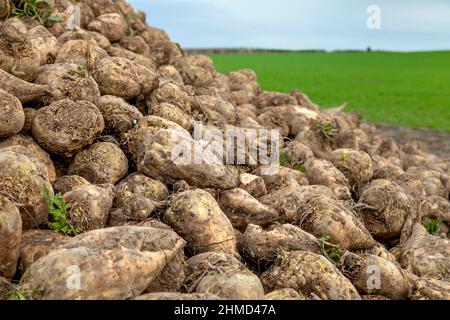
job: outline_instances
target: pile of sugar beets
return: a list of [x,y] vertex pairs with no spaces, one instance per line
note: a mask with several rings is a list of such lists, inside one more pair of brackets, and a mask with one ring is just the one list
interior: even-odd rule
[[[261,91],[254,72],[247,69],[220,75],[208,56],[185,54],[162,30],[146,25],[145,13],[135,10],[123,0],[86,0],[22,1],[0,0],[0,296],[4,299],[136,299],[140,300],[177,299],[308,300],[349,299],[450,299],[450,177],[450,161],[427,153],[424,146],[414,141],[401,146],[380,134],[355,113],[344,113],[341,109],[321,110],[297,89],[290,94]],[[219,157],[200,141],[193,142],[193,125],[198,120],[207,128],[281,129],[280,170],[274,175],[265,175],[268,164],[226,165],[224,161],[201,163],[177,163],[170,154],[178,144],[199,144],[208,158]],[[75,12],[76,4],[81,12],[81,28],[67,30]],[[269,145],[270,139],[256,139],[257,146]]]

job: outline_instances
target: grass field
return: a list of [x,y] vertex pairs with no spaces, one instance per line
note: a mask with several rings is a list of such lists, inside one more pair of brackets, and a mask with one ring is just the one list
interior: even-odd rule
[[247,67],[255,70],[264,90],[289,92],[294,88],[299,88],[323,108],[336,107],[347,101],[349,110],[357,109],[368,120],[375,123],[389,123],[409,126],[434,128],[450,131],[450,52],[400,53],[362,53],[280,53],[212,55],[218,70],[222,72],[227,72]]

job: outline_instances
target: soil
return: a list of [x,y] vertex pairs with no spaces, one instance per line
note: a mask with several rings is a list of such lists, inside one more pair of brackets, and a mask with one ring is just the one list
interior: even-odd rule
[[450,158],[450,132],[443,131],[431,129],[421,128],[412,128],[400,126],[391,125],[387,124],[380,124],[376,126],[380,132],[387,136],[394,138],[397,142],[401,143],[405,143],[409,141],[416,140],[423,142],[427,147],[430,152],[438,156],[445,158]]

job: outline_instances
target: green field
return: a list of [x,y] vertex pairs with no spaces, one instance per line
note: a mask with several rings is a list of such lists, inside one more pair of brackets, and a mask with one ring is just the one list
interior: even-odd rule
[[417,127],[435,128],[450,131],[450,52],[398,53],[377,52],[373,53],[349,53],[279,53],[211,55],[219,71],[226,72],[243,68],[250,68],[256,70],[262,89],[267,90],[289,92],[294,88],[299,88],[315,102],[324,108],[335,107],[347,101],[349,110],[357,110],[368,120],[375,123],[389,123]]

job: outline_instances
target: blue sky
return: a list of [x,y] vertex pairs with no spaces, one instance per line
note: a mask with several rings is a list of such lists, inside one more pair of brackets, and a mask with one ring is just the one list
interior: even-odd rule
[[[162,28],[167,31],[173,41],[179,42],[185,48],[238,47],[292,49],[364,49],[370,46],[375,49],[406,51],[439,50],[450,49],[450,0],[266,0],[128,0],[134,7],[147,12],[147,21],[150,25]],[[381,30],[370,30],[367,26],[367,7],[376,4],[381,10]]]

